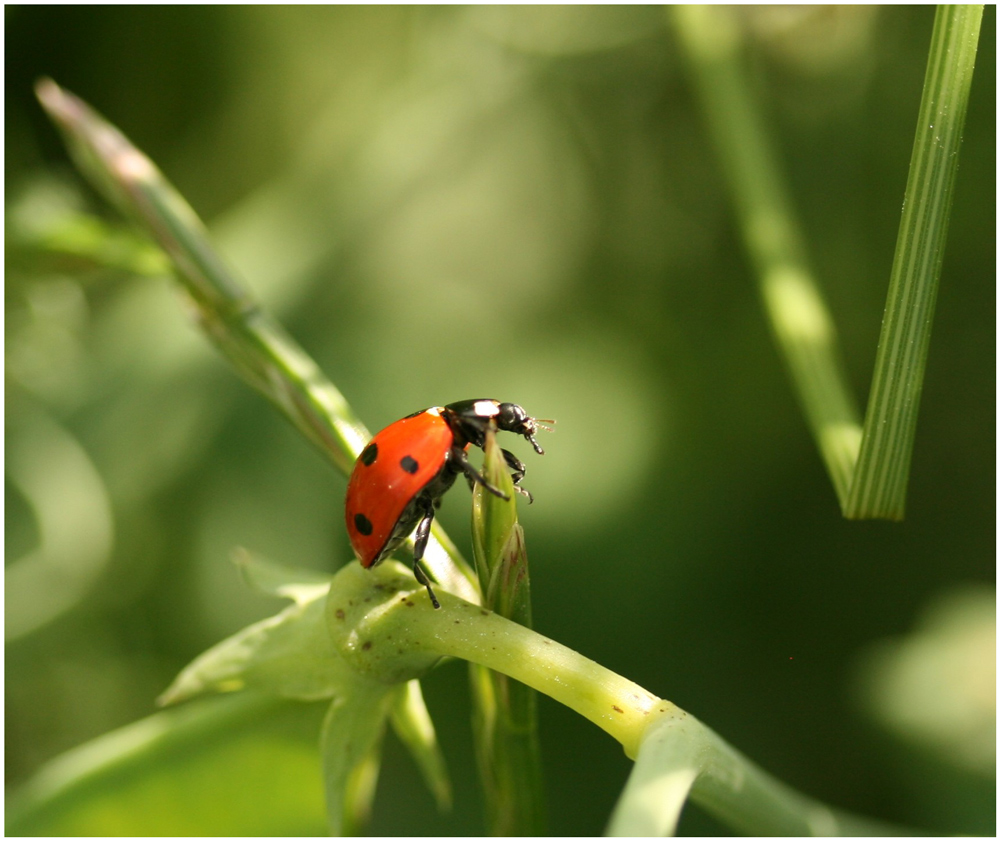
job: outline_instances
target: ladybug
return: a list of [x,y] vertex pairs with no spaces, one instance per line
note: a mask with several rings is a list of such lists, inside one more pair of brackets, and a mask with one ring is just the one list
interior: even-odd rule
[[[363,567],[371,568],[387,557],[415,531],[413,570],[417,581],[425,586],[436,609],[440,607],[420,562],[424,554],[436,508],[459,474],[465,474],[471,488],[476,482],[492,494],[507,500],[507,494],[492,485],[469,461],[467,452],[471,444],[483,449],[488,429],[510,431],[527,439],[538,454],[545,454],[533,435],[540,429],[548,430],[547,421],[539,421],[527,415],[519,405],[487,399],[474,399],[422,410],[402,418],[379,432],[358,457],[348,484],[345,507],[346,524],[350,541]],[[501,450],[512,475],[515,490],[531,499],[531,495],[518,485],[525,474],[525,465],[509,451]]]

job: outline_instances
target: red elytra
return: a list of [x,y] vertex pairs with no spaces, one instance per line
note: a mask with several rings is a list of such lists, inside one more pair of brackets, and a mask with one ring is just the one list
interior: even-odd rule
[[348,535],[363,567],[369,568],[384,557],[394,530],[405,508],[441,471],[454,440],[451,430],[438,411],[431,409],[395,422],[374,437],[357,461],[348,486],[346,513]]
[[[546,424],[528,416],[519,405],[478,398],[416,412],[390,425],[377,434],[362,452],[355,464],[348,486],[345,504],[345,516],[349,539],[362,565],[369,569],[388,556],[416,530],[414,549],[414,572],[418,581],[426,586],[435,608],[439,605],[420,563],[427,543],[435,509],[458,475],[464,473],[471,484],[478,483],[492,493],[506,499],[506,494],[491,485],[468,461],[467,452],[470,445],[484,447],[487,429],[511,431],[526,438],[540,455],[544,452],[533,436],[538,429],[548,429]],[[530,494],[518,485],[525,472],[525,465],[505,449],[501,451],[512,472],[515,489],[531,499]]]

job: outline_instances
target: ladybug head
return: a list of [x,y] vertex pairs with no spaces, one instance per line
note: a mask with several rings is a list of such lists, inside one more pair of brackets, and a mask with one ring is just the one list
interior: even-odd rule
[[532,445],[537,454],[545,454],[543,449],[533,436],[539,429],[551,431],[549,424],[555,423],[549,420],[541,421],[528,416],[521,406],[511,403],[498,403],[498,413],[495,418],[497,425],[500,430],[508,431],[525,437]]
[[544,454],[543,450],[534,438],[534,434],[540,429],[549,431],[554,421],[535,419],[527,415],[521,406],[511,403],[502,403],[489,399],[476,399],[452,403],[439,409],[441,415],[449,425],[459,446],[473,445],[483,448],[486,431],[491,427],[523,436],[530,442],[537,453]]

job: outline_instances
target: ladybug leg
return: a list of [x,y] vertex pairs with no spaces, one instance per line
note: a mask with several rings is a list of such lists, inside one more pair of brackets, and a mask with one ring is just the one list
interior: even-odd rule
[[468,460],[466,452],[460,448],[456,447],[452,449],[451,460],[455,467],[463,473],[464,473],[471,487],[477,483],[483,486],[484,489],[505,500],[509,498],[506,493],[495,487],[486,480],[475,468]]
[[413,569],[416,580],[426,587],[431,601],[435,609],[440,609],[440,604],[431,587],[430,581],[420,562],[424,554],[430,533],[430,528],[434,515],[434,507],[433,503],[428,502],[424,509],[424,515],[417,527],[414,534],[414,549],[413,554],[414,560]]
[[415,577],[418,583],[426,587],[428,593],[434,609],[440,609],[441,606],[431,587],[430,581],[419,562],[415,560],[413,568]]
[[530,492],[519,485],[525,474],[527,466],[508,450],[500,449],[507,464],[512,472],[512,479],[515,491],[527,497],[530,503],[534,501]]

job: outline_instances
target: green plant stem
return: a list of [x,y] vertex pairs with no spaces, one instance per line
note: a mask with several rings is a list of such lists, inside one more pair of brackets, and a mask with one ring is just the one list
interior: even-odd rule
[[813,434],[841,504],[847,499],[861,436],[860,415],[850,390],[838,347],[833,320],[806,257],[806,249],[775,153],[747,82],[743,63],[741,30],[732,10],[717,6],[673,6],[670,15],[687,56],[706,119],[730,187],[744,243],[753,263],[761,297],[780,349],[787,364]]
[[195,305],[197,320],[214,343],[225,353],[241,375],[272,402],[345,474],[371,435],[350,410],[341,393],[322,374],[315,364],[281,328],[264,313],[213,248],[203,224],[192,209],[152,163],[117,130],[76,97],[49,80],[41,80],[36,89],[39,100],[61,131],[80,170],[120,209],[139,223],[170,258],[178,279]]
[[899,834],[903,831],[841,813],[799,794],[764,772],[694,717],[616,673],[554,641],[483,608],[442,592],[440,610],[434,610],[405,566],[390,562],[368,572],[352,566],[338,572],[327,603],[327,620],[335,646],[348,663],[370,680],[401,681],[425,673],[443,656],[462,658],[502,673],[559,701],[608,732],[638,764],[610,824],[612,834],[638,835],[667,833],[673,828],[688,794],[726,825],[750,834]]
[[857,468],[844,514],[851,518],[882,517],[899,520],[903,517],[912,451],[940,274],[942,266],[968,98],[972,80],[983,9],[982,5],[939,5],[936,14],[885,312],[880,336]]
[[627,755],[634,757],[649,714],[663,701],[634,683],[562,645],[482,607],[446,593],[439,594],[441,609],[435,611],[408,569],[397,562],[388,561],[369,571],[353,564],[341,569],[334,578],[327,604],[327,623],[336,648],[349,664],[363,676],[385,682],[397,682],[421,676],[443,656],[457,657],[500,672],[567,705],[605,730],[624,746]]

